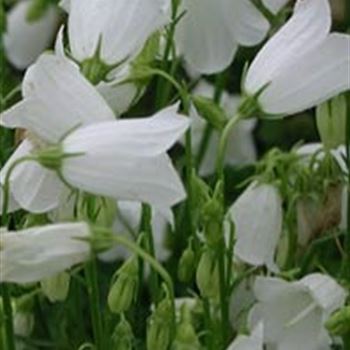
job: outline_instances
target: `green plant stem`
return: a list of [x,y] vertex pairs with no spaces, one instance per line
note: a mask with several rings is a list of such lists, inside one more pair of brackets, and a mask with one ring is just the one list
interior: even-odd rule
[[[146,243],[148,253],[155,259],[155,252],[153,235],[152,228],[152,211],[151,207],[147,204],[142,204],[142,230],[145,234],[145,239],[146,237],[147,245]],[[159,300],[160,295],[159,290],[159,285],[158,276],[156,272],[152,269],[151,270],[150,276],[151,292],[153,301],[157,304]]]
[[229,120],[222,133],[220,138],[218,152],[216,167],[217,175],[218,179],[223,181],[224,179],[224,163],[226,151],[227,146],[230,134],[234,128],[242,118],[243,116],[239,113],[237,113],[234,117]]
[[[167,41],[162,61],[162,70],[168,71],[168,61],[172,48],[175,34],[176,26],[176,19],[178,8],[178,1],[172,0],[172,23],[170,24]],[[157,82],[156,95],[156,105],[157,109],[162,108],[166,101],[170,91],[170,86],[169,82],[161,78],[165,77],[160,77]],[[176,58],[175,56],[170,69],[171,75],[175,73],[177,65]]]
[[86,264],[85,269],[85,273],[87,284],[87,288],[88,294],[91,313],[91,317],[93,329],[95,345],[96,345],[96,350],[104,350],[103,325],[101,316],[101,312],[100,299],[98,285],[97,274],[96,257],[92,256],[91,260]]
[[205,322],[205,327],[207,331],[205,335],[205,341],[206,349],[209,350],[214,350],[213,343],[214,337],[212,333],[211,332],[213,329],[210,307],[210,301],[206,298],[203,299],[203,303]]

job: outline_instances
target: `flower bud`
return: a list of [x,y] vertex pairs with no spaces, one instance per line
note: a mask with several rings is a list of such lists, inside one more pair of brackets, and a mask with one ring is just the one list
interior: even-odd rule
[[134,337],[131,326],[124,316],[123,315],[120,321],[116,327],[112,335],[112,343],[113,349],[118,350],[131,350],[133,349],[133,345]]
[[166,296],[159,304],[154,312],[151,316],[148,322],[147,333],[147,350],[152,350],[156,349],[159,350],[167,350],[169,346],[171,337],[172,327],[172,308],[170,299]]
[[45,279],[40,282],[41,285],[41,289],[43,293],[52,303],[60,301],[64,301],[67,297],[69,290],[70,280],[70,276],[67,272],[63,272],[51,277]]
[[195,255],[193,250],[191,244],[190,244],[183,253],[180,259],[178,267],[178,277],[181,282],[188,282],[191,280],[194,273],[195,263]]
[[331,100],[324,103],[318,106],[316,112],[316,117],[318,130],[323,144],[326,149],[334,149],[343,144],[345,144],[346,138],[346,128],[347,108],[346,99],[345,95],[339,95]]
[[127,260],[117,272],[117,279],[113,284],[109,292],[108,299],[108,304],[111,311],[115,313],[121,313],[127,311],[130,307],[136,296],[138,287],[138,269],[139,269],[137,257],[133,256]]
[[217,130],[223,130],[226,124],[228,119],[224,110],[211,99],[206,97],[196,95],[198,96],[192,96],[192,100],[200,116],[203,118]]
[[189,308],[185,304],[181,311],[182,315],[181,316],[181,321],[177,328],[176,336],[172,345],[171,350],[197,350],[201,348],[201,346],[191,321],[191,316]]
[[212,250],[207,248],[202,254],[197,268],[196,275],[196,282],[200,291],[202,296],[206,298],[211,298],[215,299],[219,294],[219,279],[218,262],[215,256],[215,252]]
[[331,334],[335,336],[342,336],[348,334],[350,334],[350,306],[347,306],[343,308],[334,313],[328,320],[325,325],[327,329],[330,333]]

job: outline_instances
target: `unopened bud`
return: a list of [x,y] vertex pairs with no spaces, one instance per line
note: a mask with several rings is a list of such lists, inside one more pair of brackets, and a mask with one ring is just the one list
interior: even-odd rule
[[159,304],[154,312],[151,316],[148,322],[147,333],[147,350],[167,350],[170,344],[171,335],[172,327],[172,308],[170,299],[166,296]]
[[216,129],[219,130],[223,130],[226,124],[228,119],[224,110],[211,99],[206,97],[196,95],[198,96],[192,96],[192,100],[200,116],[204,119]]
[[131,326],[124,316],[123,315],[120,321],[116,327],[112,335],[112,343],[113,349],[118,350],[132,350],[133,348],[134,337]]
[[181,321],[177,328],[176,336],[172,345],[171,350],[200,350],[201,346],[191,321],[191,315],[189,310],[185,304],[181,311]]
[[127,311],[130,307],[136,296],[138,287],[138,269],[139,269],[137,257],[133,256],[127,260],[119,270],[117,273],[117,280],[113,284],[109,292],[108,299],[108,304],[111,311],[115,313],[121,313]]
[[197,268],[196,275],[196,281],[199,289],[203,297],[210,298],[214,299],[218,297],[219,293],[219,281],[218,262],[215,255],[214,251],[210,249],[206,249],[202,254]]
[[346,99],[345,95],[340,95],[322,104],[317,107],[316,116],[318,130],[323,144],[326,149],[333,149],[345,143],[346,135],[346,128],[347,108]]
[[52,303],[66,300],[69,290],[70,280],[70,276],[67,272],[63,272],[51,277],[45,279],[40,282],[42,292]]
[[347,306],[343,308],[334,313],[328,320],[325,325],[327,329],[330,333],[331,334],[335,336],[342,336],[348,334],[350,334],[350,306]]
[[183,253],[180,259],[178,267],[178,277],[181,282],[188,282],[191,280],[195,270],[195,255],[193,250],[191,244],[190,244]]

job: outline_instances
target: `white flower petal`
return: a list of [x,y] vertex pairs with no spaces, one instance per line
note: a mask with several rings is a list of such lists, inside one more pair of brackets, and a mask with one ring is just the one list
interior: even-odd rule
[[[185,198],[185,192],[183,186],[179,177],[172,165],[170,158],[165,154],[155,157],[147,157],[125,156],[121,150],[114,149],[108,145],[96,148],[97,144],[96,140],[90,139],[91,143],[79,148],[86,154],[80,156],[69,158],[65,160],[62,171],[64,178],[72,185],[85,191],[122,200],[133,200],[150,203],[159,207],[164,206],[170,207]],[[69,153],[75,150],[77,145],[68,145],[65,145],[65,151]]]
[[263,350],[263,333],[264,329],[263,324],[261,321],[254,329],[252,332],[250,336],[240,335],[236,338],[232,344],[226,349],[228,350]]
[[282,200],[277,189],[274,186],[266,184],[259,185],[252,183],[248,188],[238,199],[229,210],[228,214],[231,219],[235,223],[237,240],[234,251],[236,257],[243,261],[256,266],[265,265],[271,269],[275,270],[274,259],[275,252],[280,236],[282,229]]
[[304,286],[308,288],[319,305],[324,309],[327,314],[331,314],[333,312],[337,309],[344,305],[346,298],[348,293],[333,279],[329,276],[317,273],[314,273],[303,278],[299,283]]
[[188,118],[177,113],[178,105],[176,104],[161,111],[152,117],[145,118],[117,120],[108,122],[97,123],[84,127],[80,128],[67,137],[64,143],[71,153],[79,153],[88,150],[92,155],[104,157],[111,153],[114,155],[138,157],[153,157],[165,152],[176,142],[189,126],[189,122]]
[[286,70],[294,63],[295,59],[300,57],[311,51],[321,43],[326,37],[329,32],[331,24],[330,6],[327,0],[298,0],[291,18],[266,44],[257,55],[248,71],[245,83],[245,90],[251,94],[255,93],[268,83],[274,80],[274,78]]
[[[11,213],[21,208],[14,198],[11,192],[10,191],[8,203],[7,213]],[[4,202],[4,193],[2,185],[0,185],[0,217],[2,214]]]
[[[41,165],[33,161],[25,162],[20,164],[14,169],[10,179],[10,192],[20,207],[30,212],[37,213],[47,212],[58,206],[59,202],[59,198],[64,186],[55,173],[42,167]],[[11,165],[14,161],[30,154],[33,149],[33,145],[28,140],[24,140],[7,162],[0,172],[0,180],[3,185],[5,177]]]
[[68,30],[70,45],[73,55],[77,59],[81,61],[94,55],[100,38],[102,42],[101,52],[102,60],[109,64],[115,64],[133,56],[139,52],[150,35],[170,21],[168,8],[170,1],[166,0],[122,0],[118,1],[112,0],[91,0],[87,2],[84,0],[77,0],[70,3],[69,10],[69,15]]
[[224,19],[224,14],[227,5],[225,0],[183,0],[181,4],[181,12],[185,10],[186,13],[179,23],[176,32],[175,38],[177,47],[179,51],[184,57],[190,68],[201,73],[209,74],[216,73],[223,70],[230,65],[233,60],[238,45]]
[[261,42],[265,37],[270,27],[270,25],[268,21],[250,0],[234,0],[236,1],[226,0],[227,8],[224,13],[227,23],[230,23],[229,27],[233,36],[240,45],[247,46],[253,46]]
[[113,112],[91,84],[80,74],[78,67],[67,60],[60,57],[49,54],[43,54],[34,65],[30,67],[26,73],[23,84],[23,90],[24,100],[3,113],[1,124],[10,127],[19,127],[28,129],[47,142],[56,142],[75,127],[81,124],[85,125],[96,121],[113,120],[114,116]]
[[279,75],[274,78],[271,84],[262,94],[259,100],[264,111],[271,114],[293,114],[317,105],[342,92],[350,89],[350,35],[342,34],[330,34],[316,49],[298,57],[298,58],[293,57],[293,60],[285,70],[281,71]]
[[288,0],[263,0],[264,5],[274,14],[276,14],[290,1]]
[[4,45],[7,57],[14,66],[19,69],[24,69],[34,62],[39,55],[49,46],[53,39],[58,23],[59,17],[58,12],[55,6],[50,6],[41,18],[33,22],[28,22],[26,18],[27,12],[32,3],[31,1],[19,1],[9,12],[7,18],[7,31],[4,36]]
[[38,227],[16,232],[8,232],[0,234],[0,282],[28,283],[35,282],[54,275],[76,264],[83,262],[89,258],[90,250],[89,244],[77,239],[89,237],[89,227],[84,223],[73,223],[71,224],[61,224]]

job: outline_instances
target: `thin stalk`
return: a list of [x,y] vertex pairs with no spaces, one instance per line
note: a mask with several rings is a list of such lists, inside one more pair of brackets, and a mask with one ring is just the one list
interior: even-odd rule
[[[164,53],[162,60],[162,67],[161,67],[164,71],[168,71],[168,61],[173,45],[176,27],[177,22],[176,19],[178,8],[178,1],[174,0],[172,2],[172,21],[169,28],[168,36],[166,45]],[[169,82],[165,80],[160,77],[157,82],[156,95],[156,107],[161,108],[165,102],[168,94],[169,94],[170,88]],[[170,70],[173,74],[175,72],[177,63],[176,62],[176,58],[175,56]]]
[[[146,204],[142,204],[142,229],[145,234],[145,236],[147,243],[146,245],[148,253],[155,259],[155,252],[152,225],[152,210],[150,206]],[[159,288],[158,276],[156,272],[152,269],[151,270],[150,279],[152,299],[157,305],[160,294],[158,286]]]
[[214,338],[213,334],[209,333],[213,330],[213,327],[211,317],[210,303],[209,299],[205,298],[203,301],[204,314],[205,318],[204,320],[205,322],[205,327],[207,331],[205,335],[205,341],[206,349],[209,350],[214,350],[213,343]]
[[228,290],[226,282],[226,271],[225,256],[226,258],[225,249],[225,242],[223,236],[220,240],[218,248],[218,255],[219,277],[219,283],[220,301],[220,305],[222,329],[221,328],[222,334],[222,348],[226,348],[227,344],[229,327],[229,317],[228,294]]
[[93,329],[95,345],[96,345],[96,350],[105,350],[103,343],[104,343],[103,332],[103,325],[101,315],[100,297],[99,293],[97,275],[96,257],[92,255],[92,259],[86,264],[85,269],[85,273],[87,284],[87,288],[88,294],[91,313],[91,317]]
[[230,134],[234,128],[242,118],[242,115],[238,112],[233,118],[229,120],[222,133],[220,138],[218,152],[216,167],[217,175],[218,179],[223,180],[224,180],[224,162],[226,151],[227,146]]

